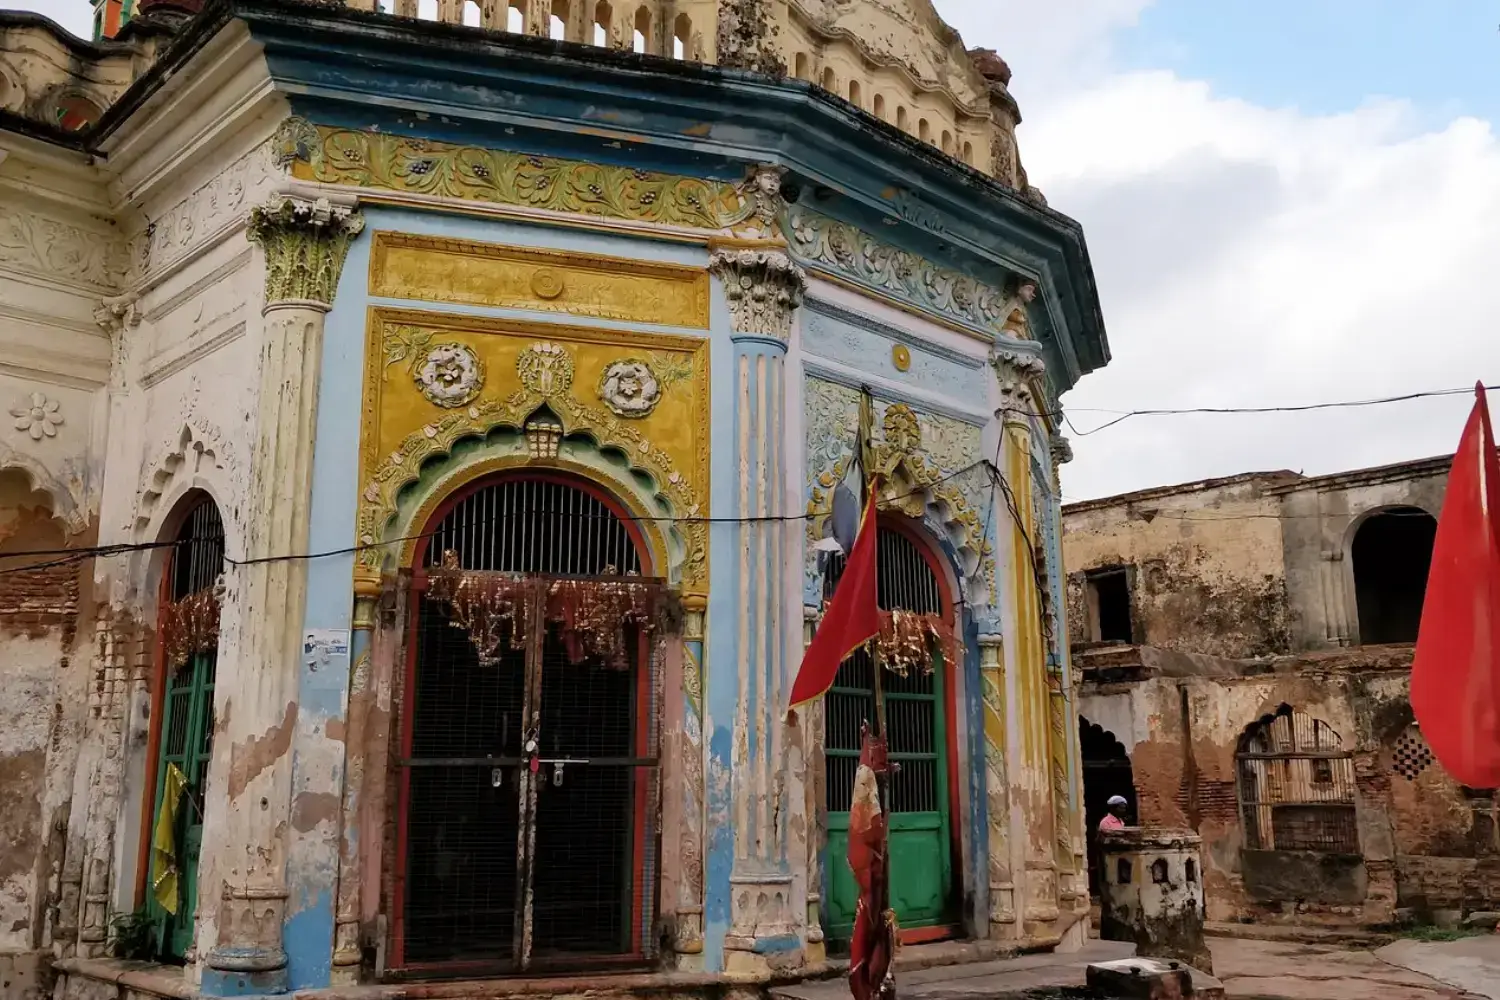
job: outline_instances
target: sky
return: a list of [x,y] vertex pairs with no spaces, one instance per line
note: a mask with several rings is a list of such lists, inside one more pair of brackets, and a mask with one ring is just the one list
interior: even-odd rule
[[[1500,32],[1499,0],[934,0],[969,45],[997,48],[1015,71],[1011,86],[1026,119],[1017,133],[1028,174],[1054,207],[1082,222],[1089,244],[1114,360],[1064,397],[1076,459],[1063,470],[1064,499],[1075,500],[1247,471],[1288,469],[1315,475],[1447,453],[1454,450],[1472,399],[1465,394],[1361,407],[1263,415],[1138,416],[1096,431],[1124,411],[1151,409],[1294,406],[1500,384]],[[0,0],[2,4],[43,11],[76,32],[89,31],[87,0]]]

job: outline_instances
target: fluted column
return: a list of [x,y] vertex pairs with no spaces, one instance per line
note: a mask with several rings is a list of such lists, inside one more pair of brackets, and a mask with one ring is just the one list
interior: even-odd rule
[[286,868],[292,770],[291,748],[296,727],[299,638],[306,598],[307,562],[286,557],[305,553],[308,546],[315,428],[324,324],[352,238],[362,230],[363,218],[321,200],[312,204],[289,200],[252,211],[247,235],[263,252],[266,279],[256,436],[245,503],[246,563],[233,571],[230,596],[240,606],[238,639],[218,672],[216,749],[228,748],[228,767],[218,804],[226,814],[218,825],[217,871],[224,879],[212,948],[204,959],[203,991],[223,996],[285,991],[287,974],[283,932],[288,896]]
[[771,955],[783,957],[800,946],[792,900],[793,880],[787,853],[789,816],[783,721],[790,677],[788,627],[801,628],[788,621],[787,558],[789,547],[785,522],[787,480],[782,428],[785,410],[785,359],[793,316],[805,289],[806,277],[778,242],[767,241],[715,251],[709,268],[722,281],[731,316],[734,379],[736,515],[747,520],[738,525],[735,648],[739,661],[731,772],[731,821],[735,832],[730,892],[730,928],[724,942],[727,971],[764,971]]
[[371,651],[377,605],[381,589],[381,577],[377,570],[355,563],[354,600],[350,645],[350,670],[339,844],[339,869],[336,898],[334,948],[331,967],[332,985],[351,985],[358,981],[362,955],[360,936],[360,891],[359,858],[362,831],[359,824],[365,769],[365,750],[371,694]]
[[[804,719],[805,761],[804,785],[807,832],[806,855],[806,878],[807,962],[816,963],[826,959],[826,937],[820,922],[823,879],[822,854],[827,839],[826,778],[826,734],[824,709],[821,701],[806,707],[802,714]],[[803,651],[811,644],[820,615],[820,609],[814,606],[804,606]]]
[[706,597],[690,595],[683,600],[683,730],[681,748],[682,771],[680,849],[681,866],[674,943],[679,970],[701,972],[704,947],[704,824],[703,693]]
[[1010,801],[1006,761],[1008,740],[1006,683],[1003,638],[998,633],[979,636],[981,694],[982,695],[987,823],[989,937],[998,940],[1019,938],[1010,837]]
[[1008,786],[1012,800],[1027,804],[1028,811],[1014,832],[1019,842],[1012,845],[1012,868],[1024,870],[1019,903],[1026,936],[1046,935],[1059,915],[1054,811],[1054,711],[1047,667],[1047,651],[1043,625],[1043,596],[1038,583],[1040,550],[1033,489],[1033,416],[1038,410],[1031,384],[1043,371],[1039,359],[1008,351],[995,359],[995,369],[1000,382],[1002,407],[998,414],[1003,434],[1003,474],[1010,493],[1009,558],[1014,634],[1007,666],[1006,691],[1013,731],[1007,735],[1010,741]]

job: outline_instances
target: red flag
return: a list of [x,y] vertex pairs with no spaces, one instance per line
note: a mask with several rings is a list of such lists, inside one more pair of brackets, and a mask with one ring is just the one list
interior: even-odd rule
[[1436,534],[1411,678],[1411,703],[1421,730],[1437,759],[1455,780],[1474,788],[1500,787],[1500,532],[1500,469],[1483,386],[1476,387],[1476,402],[1455,455]]
[[871,490],[857,536],[827,612],[806,651],[791,692],[791,707],[795,708],[821,698],[833,684],[841,663],[862,644],[879,633],[880,623],[877,595],[876,549],[876,491]]

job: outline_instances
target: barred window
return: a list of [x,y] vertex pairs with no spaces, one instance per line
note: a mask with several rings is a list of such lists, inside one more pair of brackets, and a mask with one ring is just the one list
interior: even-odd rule
[[1255,724],[1243,735],[1237,755],[1237,784],[1247,849],[1358,854],[1359,850],[1355,808],[1355,786],[1352,756],[1343,748],[1339,735],[1327,723],[1286,706]]

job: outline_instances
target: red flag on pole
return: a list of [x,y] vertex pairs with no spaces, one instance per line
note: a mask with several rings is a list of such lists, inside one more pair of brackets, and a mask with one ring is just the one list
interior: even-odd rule
[[1500,470],[1483,385],[1476,386],[1476,401],[1453,461],[1435,540],[1411,678],[1411,703],[1424,737],[1444,769],[1461,784],[1479,788],[1500,787],[1500,532]]
[[872,489],[862,518],[859,531],[828,609],[806,651],[791,692],[791,709],[820,699],[832,687],[841,663],[862,644],[878,634],[880,626],[877,592],[876,553],[876,494]]

